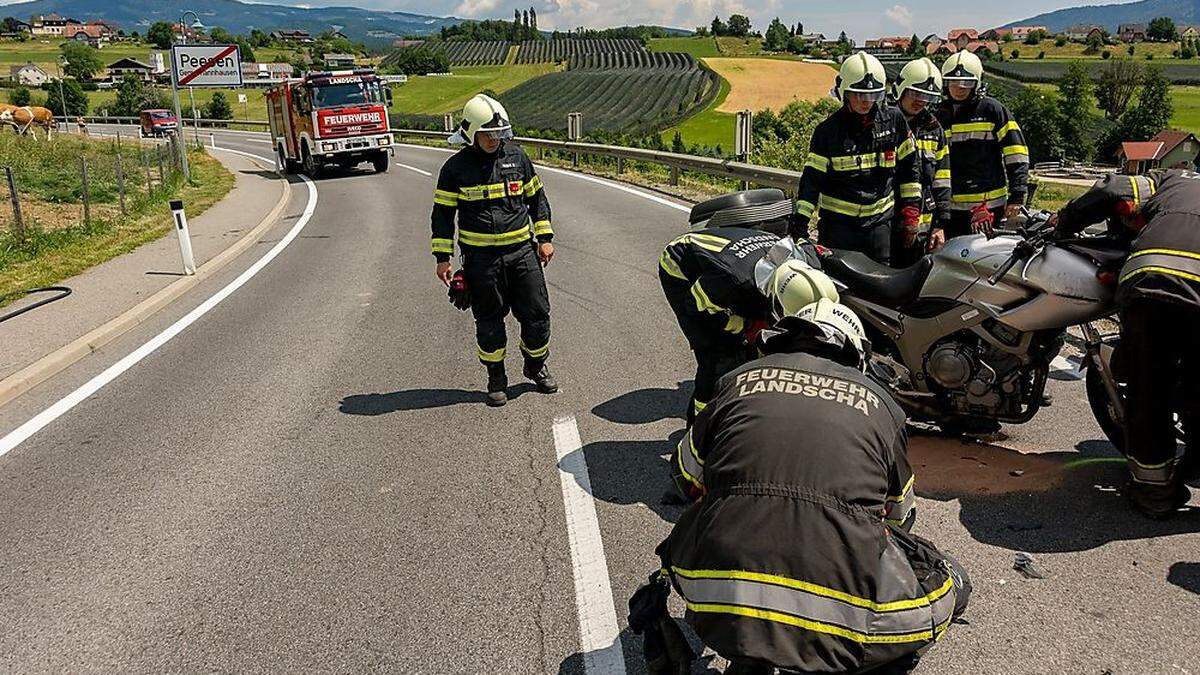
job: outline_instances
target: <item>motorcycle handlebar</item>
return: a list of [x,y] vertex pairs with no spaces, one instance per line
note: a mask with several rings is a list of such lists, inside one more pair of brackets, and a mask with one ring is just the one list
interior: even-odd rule
[[1007,260],[1004,265],[999,268],[988,280],[990,285],[995,286],[1001,278],[1023,257],[1020,250],[1018,248]]

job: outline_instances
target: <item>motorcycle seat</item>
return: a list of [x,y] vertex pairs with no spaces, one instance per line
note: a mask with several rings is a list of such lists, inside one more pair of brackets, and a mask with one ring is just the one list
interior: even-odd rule
[[825,272],[847,286],[853,294],[866,300],[875,302],[894,308],[904,306],[916,300],[925,281],[933,267],[933,256],[926,256],[908,268],[896,269],[876,262],[860,252],[837,250],[832,250],[830,254],[822,260],[822,267]]

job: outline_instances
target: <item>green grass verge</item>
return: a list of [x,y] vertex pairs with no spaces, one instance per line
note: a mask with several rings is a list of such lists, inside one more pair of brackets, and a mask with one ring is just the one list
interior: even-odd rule
[[713,147],[720,146],[725,151],[730,151],[733,147],[736,118],[736,113],[717,112],[717,108],[723,104],[731,89],[729,82],[724,78],[719,77],[720,87],[715,98],[705,109],[676,126],[662,132],[663,140],[670,145],[676,131],[680,132],[684,143],[689,146],[694,145]]
[[1034,209],[1045,209],[1051,211],[1056,211],[1060,209],[1069,201],[1083,194],[1089,188],[1074,185],[1040,180],[1035,192],[1033,203],[1029,206]]
[[715,39],[721,56],[739,57],[748,56],[756,56],[764,54],[763,47],[763,42],[761,38],[753,37],[744,38],[732,37],[719,37]]
[[714,37],[677,37],[675,38],[656,38],[650,40],[647,49],[652,52],[682,52],[687,53],[698,59],[702,58],[720,56]]
[[[192,216],[199,215],[226,195],[236,182],[233,175],[203,150],[192,150],[189,156],[194,183],[186,186],[179,177],[148,190],[139,169],[138,146],[126,142],[122,150],[122,160],[126,169],[128,214],[122,217],[114,203],[117,198],[112,176],[101,167],[111,166],[115,148],[111,142],[59,136],[53,144],[30,145],[30,140],[6,136],[0,139],[0,163],[19,163],[26,229],[23,239],[18,236],[9,210],[0,231],[0,307],[19,298],[21,290],[52,285],[167,234],[174,226],[167,202],[175,196],[184,199]],[[96,168],[89,189],[94,199],[91,223],[83,223],[78,204],[78,173],[63,168],[77,164],[80,153],[86,155]],[[65,205],[51,203],[58,198],[70,202]]]
[[497,66],[461,67],[454,69],[454,74],[449,76],[412,76],[406,84],[393,88],[394,95],[393,112],[420,114],[436,114],[459,111],[469,98],[486,89],[501,93],[535,77],[555,71],[554,63]]

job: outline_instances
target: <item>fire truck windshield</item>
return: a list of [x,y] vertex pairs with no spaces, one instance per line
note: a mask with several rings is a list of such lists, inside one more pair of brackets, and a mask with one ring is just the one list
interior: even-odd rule
[[333,84],[324,84],[313,88],[313,103],[316,108],[323,108],[370,103],[383,103],[383,96],[378,81],[367,82],[361,81]]

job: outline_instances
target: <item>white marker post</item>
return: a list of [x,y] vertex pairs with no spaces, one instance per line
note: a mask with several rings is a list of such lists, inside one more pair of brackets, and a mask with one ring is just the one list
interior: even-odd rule
[[190,240],[190,233],[182,200],[174,199],[169,203],[174,217],[185,275],[191,276],[195,274],[196,268]]

